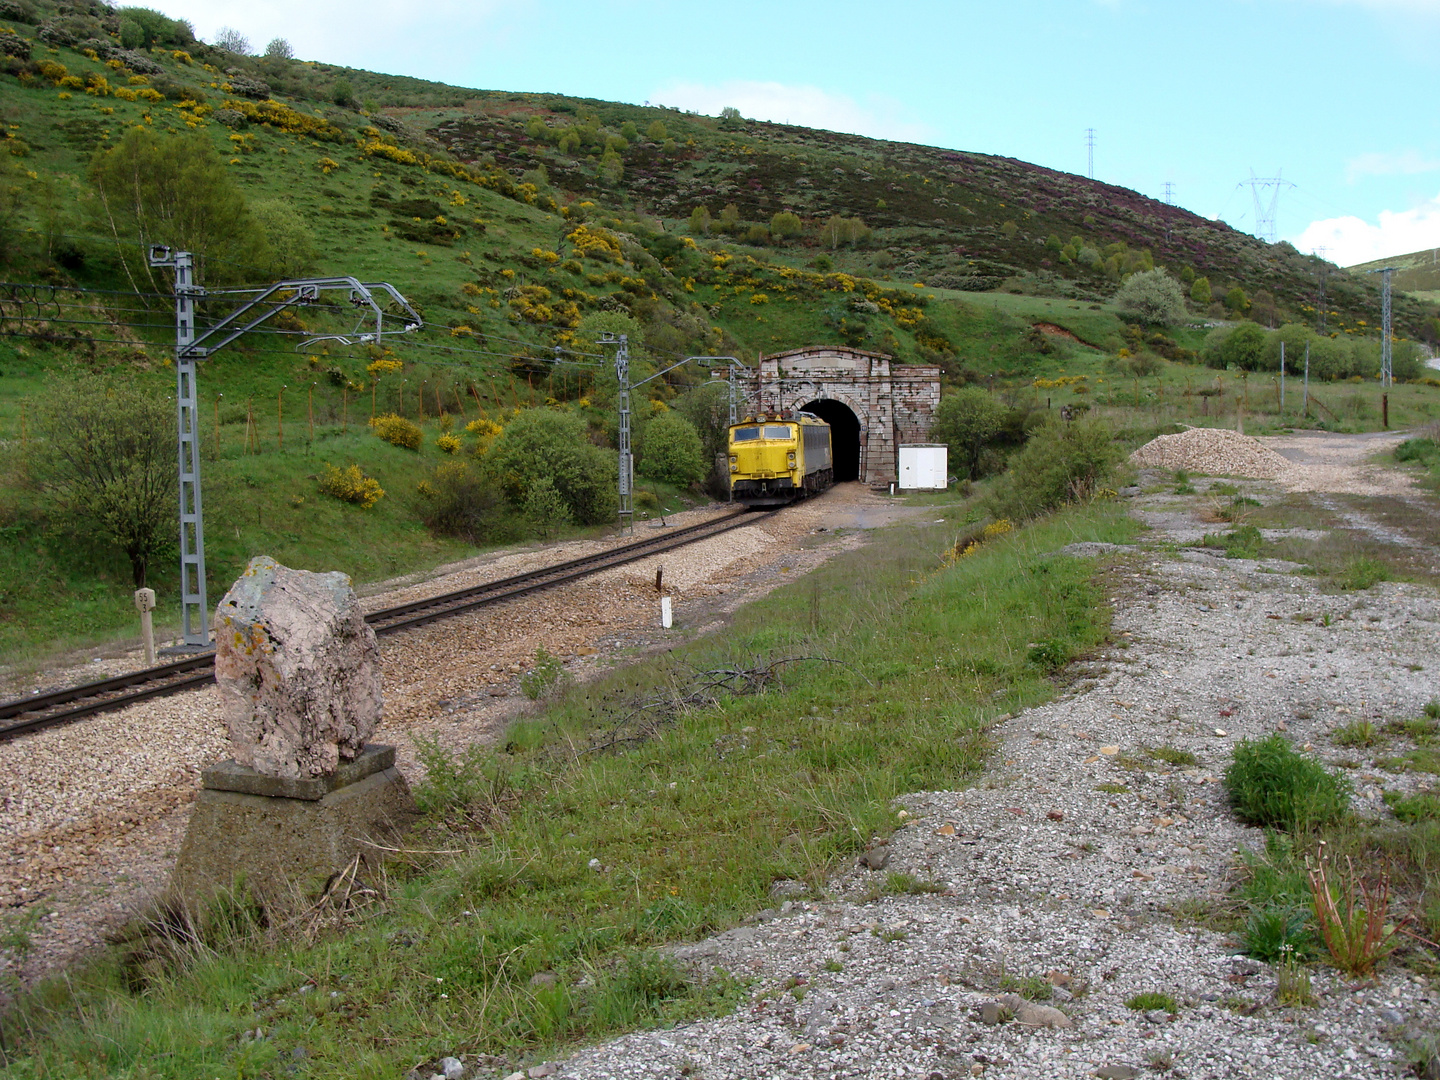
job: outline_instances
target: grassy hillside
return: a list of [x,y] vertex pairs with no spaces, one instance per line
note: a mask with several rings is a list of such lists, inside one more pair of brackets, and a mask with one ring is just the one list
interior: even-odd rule
[[1440,263],[1437,259],[1437,249],[1427,249],[1405,255],[1395,256],[1353,266],[1347,269],[1351,275],[1358,276],[1387,267],[1394,267],[1397,271],[1392,278],[1393,288],[1403,291],[1424,302],[1434,303],[1440,300]]
[[[340,294],[285,312],[204,363],[200,377],[211,589],[223,589],[250,555],[265,552],[297,566],[344,569],[366,581],[473,553],[473,541],[436,536],[421,523],[421,493],[440,465],[470,458],[478,440],[462,429],[480,417],[503,423],[517,408],[555,402],[585,417],[595,442],[614,439],[613,382],[599,332],[629,332],[641,376],[691,354],[743,356],[833,341],[942,365],[948,385],[980,380],[1019,401],[1041,402],[1035,379],[1108,387],[1106,408],[1126,407],[1116,383],[1134,377],[1130,404],[1166,396],[1173,415],[1208,415],[1210,402],[1180,390],[1211,377],[1186,364],[1203,340],[1199,326],[1140,336],[1107,302],[1126,274],[1153,266],[1208,279],[1216,300],[1238,286],[1258,319],[1310,322],[1317,261],[1127,191],[1005,159],[782,126],[581,99],[475,90],[309,62],[239,56],[195,42],[183,25],[99,6],[0,1],[0,233],[5,279],[47,288],[0,287],[0,638],[0,656],[111,636],[131,621],[124,561],[68,531],[27,479],[37,394],[55,372],[101,369],[172,394],[170,277],[144,266],[142,240],[177,242],[162,230],[145,238],[123,228],[92,182],[91,163],[137,128],[213,145],[269,248],[199,247],[202,285],[238,287],[306,273],[392,282],[426,318],[426,329],[378,348],[355,340],[356,314]],[[1361,335],[1379,313],[1374,279],[1334,275],[1330,329]],[[387,491],[371,510],[340,503],[319,492],[326,467],[356,464]],[[424,429],[419,453],[379,442],[364,426],[374,412],[400,412]],[[709,373],[684,367],[645,388],[639,420],[683,397]],[[1434,336],[1434,306],[1400,297],[1396,324],[1409,336]],[[1374,408],[1359,388],[1329,423],[1373,423]],[[214,292],[199,304],[202,325],[228,314],[240,297]],[[1115,368],[1121,349],[1152,357],[1135,372]],[[1194,306],[1197,323],[1227,313],[1218,303]],[[437,442],[448,431],[464,445],[452,459]],[[161,568],[154,586],[173,598],[173,573]],[[522,534],[506,526],[487,541]]]

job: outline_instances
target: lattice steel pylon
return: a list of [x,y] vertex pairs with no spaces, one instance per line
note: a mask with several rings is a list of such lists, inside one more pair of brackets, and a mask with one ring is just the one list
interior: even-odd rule
[[[329,335],[325,337],[381,344],[385,335],[406,334],[423,326],[423,320],[395,288],[387,283],[364,283],[349,277],[286,280],[258,290],[258,294],[197,336],[193,301],[208,294],[193,282],[193,253],[156,245],[149,248],[149,266],[173,269],[175,275],[178,466],[183,649],[202,649],[210,647],[208,616],[196,382],[197,363],[289,307],[317,300],[322,290],[348,289],[350,302],[365,310],[351,335]],[[400,310],[403,329],[387,331],[384,327],[384,312],[371,290],[386,294]],[[358,331],[373,314],[374,331]]]
[[1382,331],[1381,354],[1381,377],[1382,387],[1389,388],[1393,383],[1392,325],[1391,290],[1393,273],[1396,267],[1385,267],[1367,272],[1382,274],[1382,310],[1381,327]]
[[[1277,175],[1272,178],[1260,178],[1255,176],[1252,168],[1249,180],[1240,182],[1243,187],[1246,183],[1251,187],[1256,217],[1256,235],[1270,243],[1274,243],[1276,238],[1275,220],[1280,190],[1284,187],[1294,187],[1294,183],[1284,180],[1281,174],[1282,170],[1277,170]],[[1268,204],[1264,201],[1264,191],[1273,188]]]

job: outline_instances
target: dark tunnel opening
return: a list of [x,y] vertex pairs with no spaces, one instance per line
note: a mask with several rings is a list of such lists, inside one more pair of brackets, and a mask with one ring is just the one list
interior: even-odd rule
[[860,422],[851,409],[842,403],[832,399],[823,399],[810,402],[801,407],[803,411],[814,414],[831,426],[835,483],[859,480],[860,466]]

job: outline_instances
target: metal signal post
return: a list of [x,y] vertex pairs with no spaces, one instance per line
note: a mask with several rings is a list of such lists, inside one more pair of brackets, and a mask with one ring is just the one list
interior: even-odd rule
[[[347,288],[350,301],[362,311],[361,324],[373,316],[375,330],[344,335],[325,335],[326,339],[380,344],[385,334],[408,333],[423,326],[423,320],[395,288],[387,283],[364,284],[352,277],[286,280],[255,291],[255,295],[197,337],[193,301],[208,294],[193,282],[193,253],[156,245],[149,249],[149,266],[173,269],[175,276],[178,463],[183,649],[202,649],[210,647],[206,585],[196,382],[197,363],[291,306],[316,301],[323,289]],[[384,313],[371,290],[385,293],[400,310],[403,329],[385,331]]]

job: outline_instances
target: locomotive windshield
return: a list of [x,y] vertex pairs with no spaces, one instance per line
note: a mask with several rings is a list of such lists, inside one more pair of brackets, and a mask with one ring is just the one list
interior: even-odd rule
[[794,433],[788,425],[766,425],[768,426],[738,427],[732,429],[732,441],[737,442],[765,439],[789,440],[794,438]]

